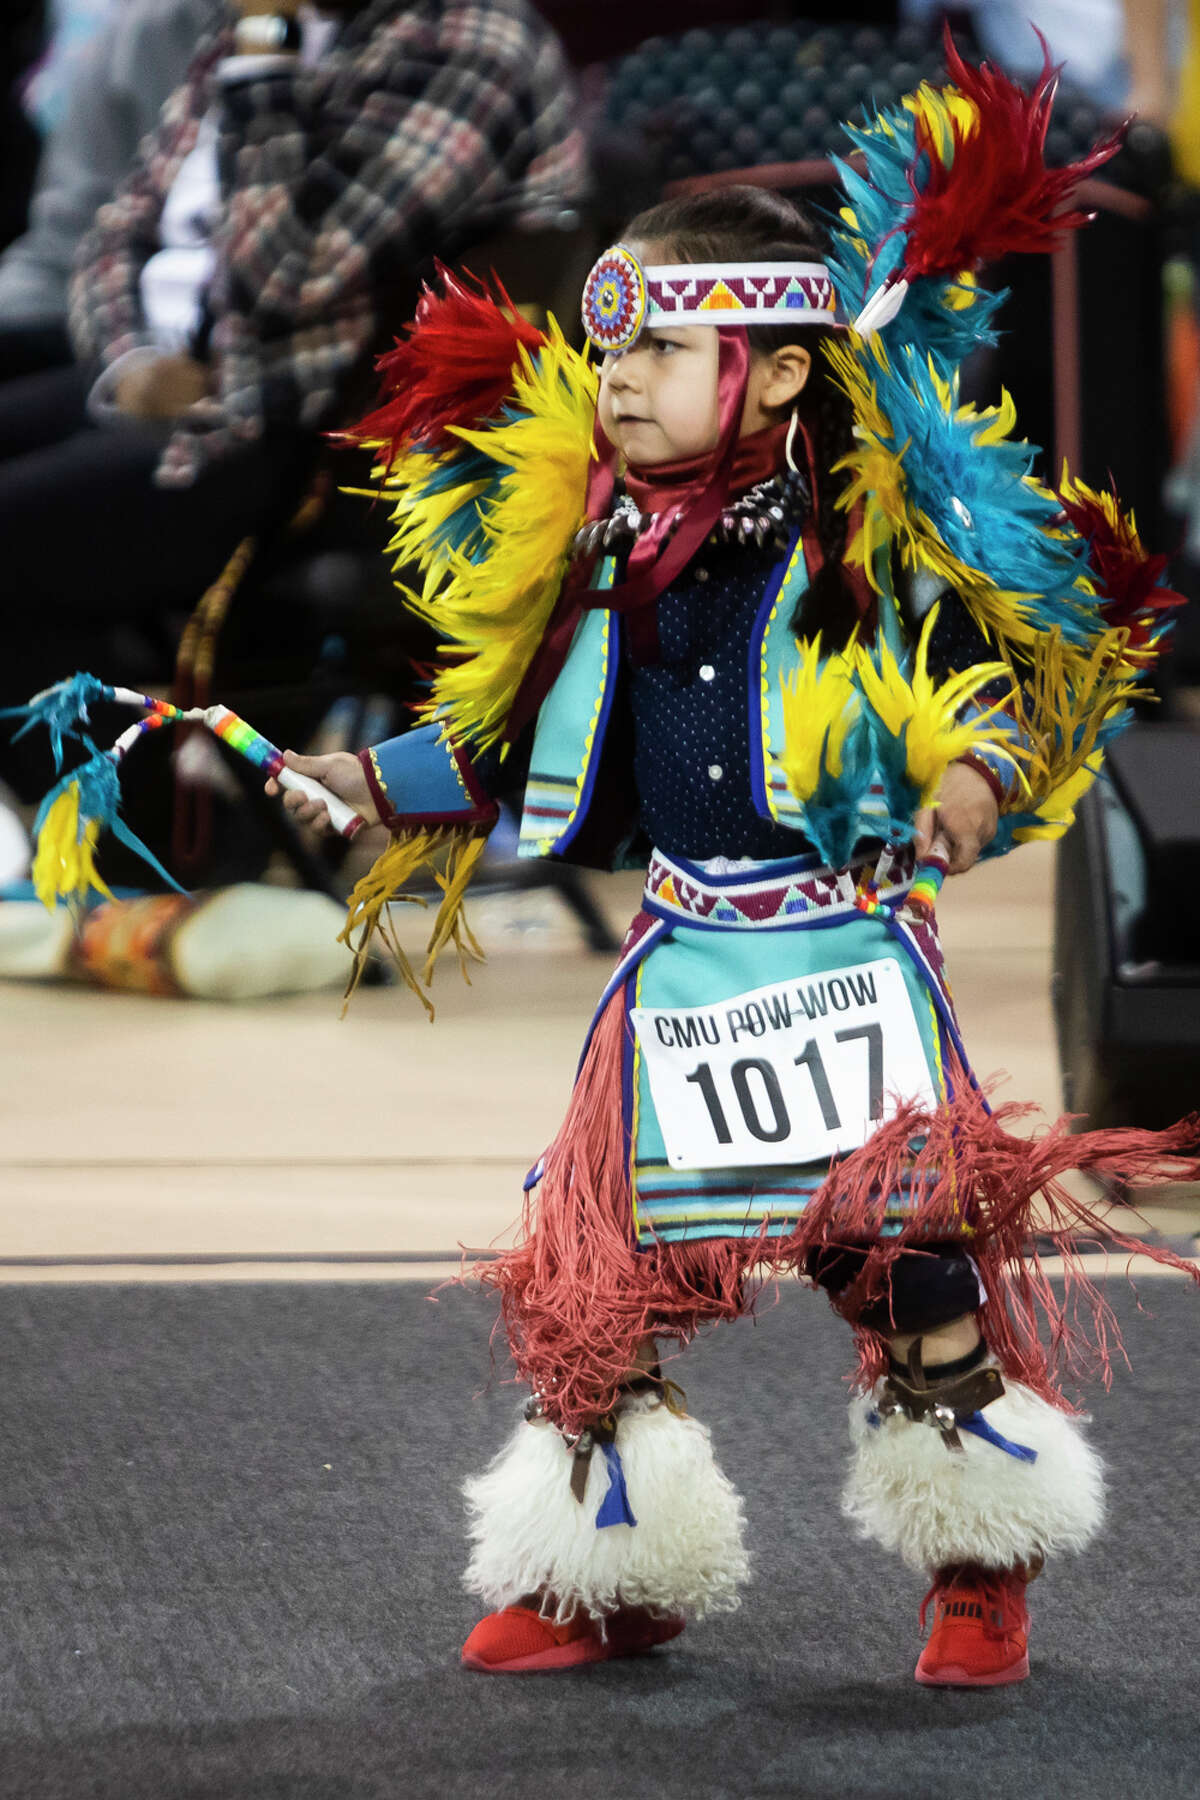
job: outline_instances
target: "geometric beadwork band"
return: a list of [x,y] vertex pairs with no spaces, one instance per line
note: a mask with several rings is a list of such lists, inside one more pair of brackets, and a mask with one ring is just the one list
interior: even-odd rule
[[585,330],[594,347],[606,353],[631,348],[643,331],[672,325],[834,324],[836,319],[833,281],[824,263],[767,263],[643,265],[628,247],[618,244],[603,253],[588,276],[583,295],[582,314]]

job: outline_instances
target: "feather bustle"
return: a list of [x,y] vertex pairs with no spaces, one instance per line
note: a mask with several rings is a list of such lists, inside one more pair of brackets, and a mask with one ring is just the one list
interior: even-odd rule
[[572,351],[554,321],[536,356],[522,348],[509,377],[507,402],[498,419],[477,429],[453,427],[451,451],[406,450],[382,473],[381,494],[392,503],[395,532],[388,549],[396,567],[415,566],[422,579],[421,592],[402,588],[408,606],[440,632],[441,654],[423,716],[437,719],[455,742],[485,749],[500,739],[514,699],[547,624],[567,569],[571,545],[585,511],[597,378],[585,359]]

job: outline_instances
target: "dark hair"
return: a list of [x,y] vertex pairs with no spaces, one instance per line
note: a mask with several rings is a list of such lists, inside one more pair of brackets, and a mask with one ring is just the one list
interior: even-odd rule
[[[843,646],[858,618],[844,569],[848,519],[835,503],[845,478],[832,476],[833,467],[853,446],[853,416],[849,401],[833,380],[821,349],[830,332],[825,326],[748,326],[747,337],[752,351],[767,355],[786,344],[797,343],[812,351],[812,371],[796,405],[811,444],[815,467],[812,471],[816,502],[814,525],[824,564],[802,602],[805,635],[819,631],[830,648]],[[819,231],[801,207],[772,190],[750,185],[736,185],[668,200],[638,214],[624,229],[623,238],[659,245],[668,258],[682,262],[785,262],[822,261],[826,252]],[[792,626],[799,625],[799,607]]]

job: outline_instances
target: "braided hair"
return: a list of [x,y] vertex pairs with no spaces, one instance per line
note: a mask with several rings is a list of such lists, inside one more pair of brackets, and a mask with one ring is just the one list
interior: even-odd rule
[[[857,605],[845,574],[848,515],[835,504],[845,482],[831,471],[853,446],[853,415],[849,401],[835,383],[821,349],[831,334],[828,326],[786,325],[749,325],[746,332],[751,354],[768,355],[787,344],[799,344],[812,352],[812,369],[795,407],[812,449],[813,526],[824,560],[790,623],[798,631],[802,609],[805,636],[820,632],[827,648],[842,648],[858,620]],[[660,246],[665,258],[680,262],[822,262],[825,252],[818,230],[802,208],[772,190],[748,185],[733,186],[668,200],[638,214],[626,227],[622,238]]]

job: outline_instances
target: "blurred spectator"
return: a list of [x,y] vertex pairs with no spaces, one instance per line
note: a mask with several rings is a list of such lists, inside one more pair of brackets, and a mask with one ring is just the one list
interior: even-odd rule
[[45,0],[43,11],[46,47],[36,66],[23,82],[23,104],[42,138],[47,138],[60,123],[70,103],[68,97],[77,69],[112,13],[125,5],[127,0]]
[[959,0],[950,8],[936,0],[903,0],[902,11],[908,19],[932,22],[945,13],[970,16],[973,33],[984,53],[1015,78],[1028,80],[1040,74],[1044,53],[1032,26],[1044,35],[1053,62],[1065,64],[1065,79],[1102,109],[1119,110],[1125,103],[1129,81],[1125,53],[1124,7],[1121,0]]
[[235,0],[226,26],[202,45],[127,180],[80,246],[69,314],[77,364],[0,387],[0,588],[5,608],[3,700],[14,700],[73,666],[81,634],[192,605],[243,535],[287,513],[298,499],[323,431],[348,413],[375,351],[410,303],[413,267],[434,253],[451,257],[515,216],[557,210],[579,197],[584,171],[566,66],[556,39],[522,0],[327,0],[325,12],[279,0],[264,23],[264,0]]
[[23,105],[23,85],[45,44],[45,0],[6,0],[0,27],[0,249],[24,230],[30,190],[37,164],[39,145],[38,134]]
[[202,33],[224,14],[224,0],[122,0],[82,46],[76,32],[58,85],[44,95],[48,115],[58,118],[45,141],[25,233],[0,258],[0,381],[72,360],[66,327],[68,278],[79,242],[132,165],[141,139],[153,128],[164,101],[182,79]]

